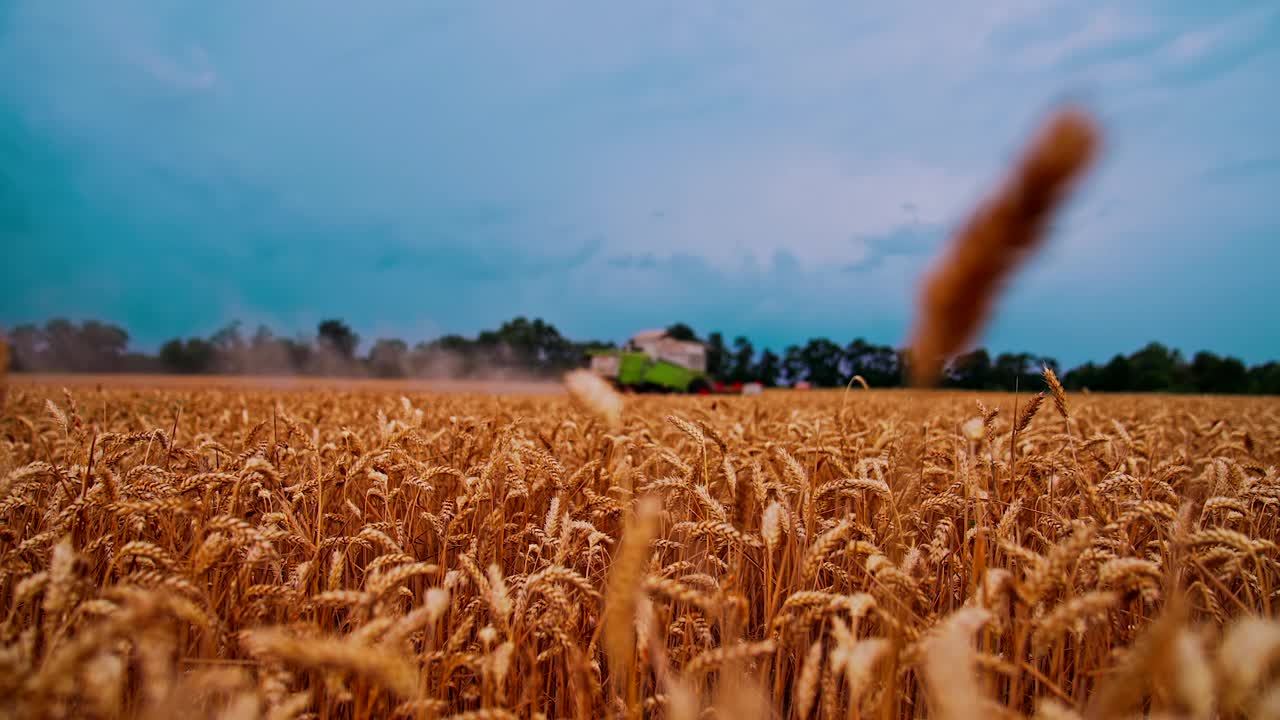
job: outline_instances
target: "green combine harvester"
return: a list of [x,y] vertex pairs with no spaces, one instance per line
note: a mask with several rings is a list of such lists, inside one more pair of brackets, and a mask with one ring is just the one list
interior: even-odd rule
[[710,393],[713,389],[713,381],[706,371],[706,348],[702,343],[678,340],[669,336],[664,330],[637,333],[622,349],[596,351],[591,353],[590,369],[610,381],[619,389],[642,392]]

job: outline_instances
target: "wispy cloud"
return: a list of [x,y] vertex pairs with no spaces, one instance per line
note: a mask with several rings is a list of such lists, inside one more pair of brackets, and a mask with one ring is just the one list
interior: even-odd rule
[[167,57],[145,48],[134,48],[126,51],[144,72],[159,83],[182,90],[198,91],[211,89],[216,85],[218,78],[217,73],[210,63],[206,53],[200,46],[190,46],[185,57],[180,59]]
[[1148,38],[1156,25],[1150,18],[1127,14],[1115,8],[1106,8],[1079,19],[1077,23],[1068,26],[1065,33],[1025,47],[1018,58],[1021,65],[1028,70],[1042,70],[1055,67],[1073,59],[1110,48],[1117,44]]

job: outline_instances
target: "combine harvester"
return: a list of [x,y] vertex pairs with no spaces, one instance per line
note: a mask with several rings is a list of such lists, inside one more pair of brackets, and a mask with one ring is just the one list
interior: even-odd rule
[[717,381],[707,373],[707,347],[701,342],[677,340],[661,329],[637,333],[620,349],[595,351],[591,353],[590,369],[611,382],[617,389],[640,393],[648,392],[705,394],[720,393],[727,394],[752,393],[756,388],[738,383],[727,385]]

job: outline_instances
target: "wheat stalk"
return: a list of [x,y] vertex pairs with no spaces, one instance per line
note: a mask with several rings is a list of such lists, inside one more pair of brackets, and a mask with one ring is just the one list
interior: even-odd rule
[[1065,197],[1076,178],[1088,167],[1096,151],[1097,132],[1092,121],[1078,110],[1065,109],[1052,116],[1032,142],[1002,188],[975,212],[958,234],[948,251],[924,282],[911,347],[911,374],[918,386],[934,382],[946,358],[969,341],[990,312],[995,296],[1017,265],[1040,243],[1050,215]]

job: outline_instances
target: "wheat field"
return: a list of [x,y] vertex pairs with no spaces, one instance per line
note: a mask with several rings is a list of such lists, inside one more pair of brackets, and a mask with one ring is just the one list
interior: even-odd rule
[[413,394],[379,391],[76,387],[24,384],[11,387],[0,430],[0,715],[13,718],[217,717],[222,718],[665,718],[1280,717],[1280,626],[1270,618],[1277,585],[1280,405],[1275,399],[998,395],[913,391],[781,392],[755,397],[630,397],[617,415],[599,416],[567,395],[509,396]]

